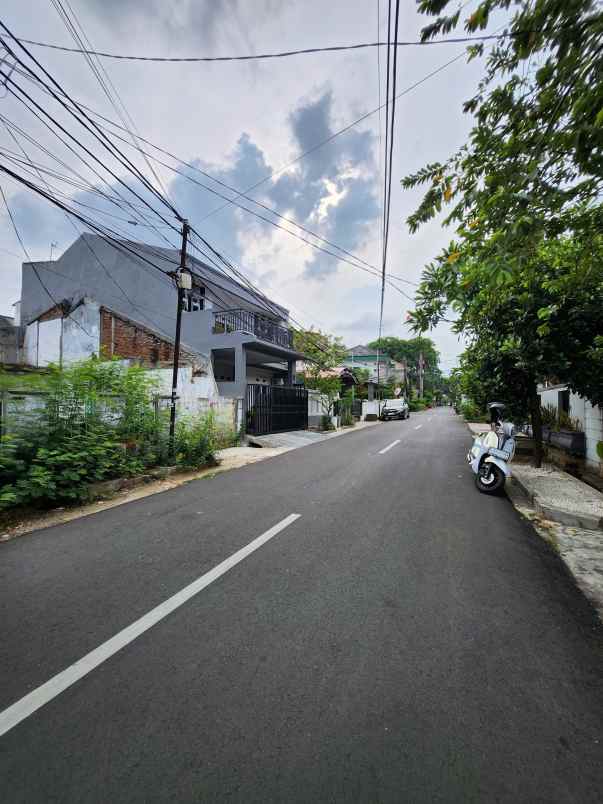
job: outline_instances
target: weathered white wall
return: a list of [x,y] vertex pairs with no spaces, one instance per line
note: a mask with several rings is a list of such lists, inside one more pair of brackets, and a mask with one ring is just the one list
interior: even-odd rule
[[[205,409],[207,403],[211,400],[217,401],[220,399],[218,389],[212,373],[211,361],[208,360],[204,370],[208,373],[201,376],[194,376],[192,365],[178,368],[178,406],[181,411],[188,413],[196,413]],[[172,368],[154,369],[150,370],[151,375],[156,378],[158,384],[157,393],[162,396],[171,396],[172,374]]]
[[36,322],[27,326],[24,337],[23,354],[23,359],[26,365],[37,366],[37,357],[38,353],[37,349],[38,341],[38,323]]
[[579,419],[586,438],[586,461],[592,468],[599,469],[603,463],[597,453],[597,443],[603,440],[603,409],[592,405],[589,401],[572,393],[570,396],[570,415]]
[[74,309],[70,316],[62,319],[63,329],[63,338],[62,357],[63,365],[88,359],[93,355],[98,355],[100,346],[100,306],[95,302],[86,299],[85,303]]
[[[586,460],[588,465],[595,470],[600,469],[602,462],[597,453],[597,443],[603,440],[603,409],[592,405],[590,402],[574,393],[570,393],[570,416],[579,419],[581,427],[586,437]],[[542,405],[551,405],[556,408],[558,407],[558,392],[563,390],[567,387],[561,385],[539,390]]]
[[38,341],[37,366],[46,366],[52,363],[60,364],[61,360],[61,353],[62,319],[59,318],[48,321],[38,322]]
[[90,301],[86,301],[67,316],[46,321],[36,321],[28,325],[25,332],[24,349],[25,362],[29,365],[41,367],[54,363],[64,365],[89,358],[93,354],[98,354],[100,338],[100,322],[99,305]]
[[62,322],[61,318],[48,321],[34,322],[28,326],[25,333],[24,348],[24,355],[26,364],[37,367],[46,366],[52,363],[60,363],[61,355],[61,342]]
[[376,400],[373,401],[363,400],[362,405],[362,419],[364,420],[367,414],[373,414],[378,416],[380,413],[380,402]]

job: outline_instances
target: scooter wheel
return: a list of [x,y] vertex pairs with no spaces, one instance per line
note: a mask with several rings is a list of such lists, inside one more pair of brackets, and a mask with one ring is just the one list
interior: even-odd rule
[[504,486],[505,480],[505,475],[497,466],[490,464],[481,467],[475,478],[475,483],[478,490],[482,493],[491,495],[499,493]]

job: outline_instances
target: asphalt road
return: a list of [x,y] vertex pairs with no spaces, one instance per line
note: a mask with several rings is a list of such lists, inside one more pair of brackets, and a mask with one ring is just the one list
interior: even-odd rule
[[603,798],[603,641],[594,614],[564,572],[557,558],[517,515],[507,499],[479,495],[463,458],[470,440],[465,426],[446,408],[336,438],[0,545],[0,724],[5,710],[294,513],[300,517],[172,612],[0,737],[0,801],[8,802],[467,802],[600,802]]

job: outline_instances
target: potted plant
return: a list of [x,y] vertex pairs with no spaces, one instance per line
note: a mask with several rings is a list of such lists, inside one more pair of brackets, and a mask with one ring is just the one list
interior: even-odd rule
[[550,439],[551,433],[557,426],[557,408],[550,404],[541,407],[542,433],[542,439],[543,443],[549,443]]
[[574,455],[583,456],[586,452],[586,446],[585,435],[582,431],[580,420],[573,417],[563,411],[559,413],[558,425],[558,429],[551,431],[550,436],[550,444],[564,450]]

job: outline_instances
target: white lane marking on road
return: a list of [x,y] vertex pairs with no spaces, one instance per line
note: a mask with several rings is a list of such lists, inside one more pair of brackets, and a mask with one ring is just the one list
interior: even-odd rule
[[422,424],[420,424],[414,427],[416,428],[413,429],[417,430],[421,428],[422,426]]
[[209,571],[172,596],[76,662],[28,694],[0,713],[0,736],[6,733],[119,651],[181,606],[254,552],[299,518],[300,514],[291,514]]
[[392,448],[398,444],[400,443],[400,439],[397,439],[387,446],[381,450],[380,450],[378,454],[383,454],[387,452]]

